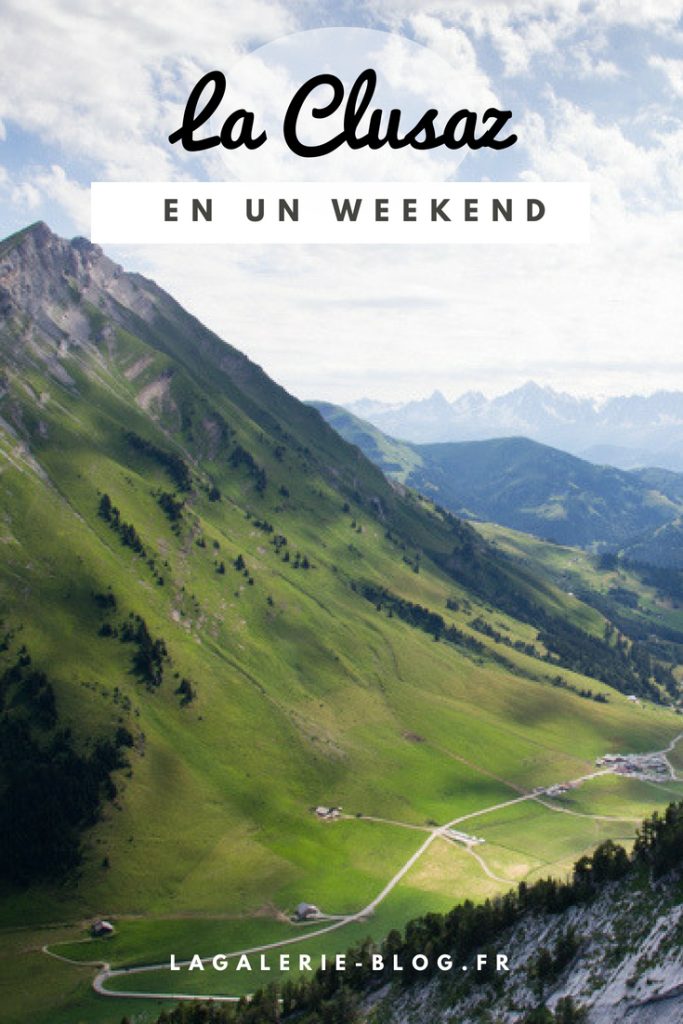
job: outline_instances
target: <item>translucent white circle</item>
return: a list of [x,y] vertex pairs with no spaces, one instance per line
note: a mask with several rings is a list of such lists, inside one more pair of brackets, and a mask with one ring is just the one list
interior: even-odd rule
[[[333,181],[448,180],[454,178],[467,150],[399,148],[353,149],[345,144],[326,156],[305,157],[294,154],[283,138],[283,120],[288,106],[298,89],[312,77],[323,73],[335,75],[343,83],[345,96],[360,74],[370,68],[377,73],[377,86],[358,133],[365,134],[372,109],[382,110],[381,126],[386,127],[390,109],[401,110],[399,133],[405,135],[428,109],[437,108],[436,129],[440,133],[449,117],[458,110],[467,109],[481,113],[496,102],[485,77],[469,68],[456,68],[435,52],[403,36],[375,30],[345,27],[314,29],[286,36],[260,47],[240,59],[227,73],[226,95],[211,122],[210,131],[217,135],[230,112],[243,108],[254,113],[254,135],[267,131],[267,142],[256,149],[219,150],[229,178],[241,180],[324,180]],[[319,119],[312,116],[312,108],[325,106],[332,97],[332,87],[322,84],[303,108],[297,124],[299,138],[308,146],[332,139],[342,131],[344,100],[336,112]]]

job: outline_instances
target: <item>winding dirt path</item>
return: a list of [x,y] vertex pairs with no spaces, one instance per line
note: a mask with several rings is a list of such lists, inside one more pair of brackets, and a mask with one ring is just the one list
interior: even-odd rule
[[683,777],[679,775],[674,767],[671,763],[667,755],[673,753],[679,743],[683,738],[683,733],[681,733],[672,740],[668,747],[659,752],[663,755],[669,767],[672,781],[683,781]]
[[475,850],[471,845],[468,845],[466,849],[469,854],[476,860],[485,874],[491,879],[499,883],[512,885],[516,884],[515,880],[499,877],[489,867],[482,857]]
[[[227,960],[258,954],[308,941],[355,923],[368,919],[436,840],[441,838],[454,842],[459,841],[448,834],[453,827],[524,802],[535,801],[552,811],[600,820],[632,822],[636,819],[584,814],[550,804],[539,798],[543,795],[532,791],[491,806],[456,817],[442,825],[433,828],[372,816],[364,816],[358,820],[382,823],[428,832],[428,836],[374,898],[364,908],[353,914],[342,916],[325,915],[325,920],[332,922],[321,928],[293,937],[224,954]],[[169,963],[148,964],[129,968],[112,968],[110,964],[102,961],[76,961],[53,952],[47,945],[42,948],[45,954],[67,963],[79,966],[92,966],[100,968],[93,981],[93,989],[100,995],[113,998],[158,999],[175,1001],[208,999],[218,1002],[238,1002],[240,997],[178,993],[141,992],[132,990],[113,991],[106,988],[106,983],[114,978],[168,970]],[[502,878],[494,874],[480,855],[466,841],[461,844],[474,858],[488,877],[502,884],[514,884],[511,880]],[[615,774],[615,768],[605,768],[587,774],[573,781],[570,785],[575,786],[601,776]],[[681,732],[664,750],[655,752],[665,756],[673,751],[683,737]],[[178,967],[188,967],[191,960],[177,962]],[[202,964],[210,963],[214,957],[209,956],[201,959]],[[357,820],[349,816],[343,816],[348,820]]]
[[[442,825],[429,830],[429,835],[387,883],[374,899],[358,912],[340,918],[322,928],[311,931],[305,934],[225,954],[226,959],[236,959],[243,955],[250,956],[308,941],[354,923],[367,920],[435,841],[440,838],[449,838],[448,833],[453,827],[467,821],[525,802],[536,799],[536,793],[528,793],[494,805],[456,817]],[[131,990],[110,991],[104,986],[112,978],[142,974],[168,969],[168,963],[158,963],[129,968],[112,969],[109,963],[96,963],[101,969],[93,980],[93,989],[101,995],[114,998],[127,998],[183,1000],[211,999],[224,1002],[236,1002],[241,997],[175,993],[141,992]],[[479,856],[473,853],[487,875],[497,881],[507,885],[509,880],[497,878]],[[575,780],[574,785],[596,776],[612,773],[612,769],[604,769]],[[187,960],[176,963],[180,967],[188,967],[191,961]],[[213,958],[209,956],[201,959],[203,964],[210,963]],[[45,952],[53,956],[58,956],[46,948]],[[364,818],[363,820],[384,820],[376,818]],[[406,823],[387,822],[399,825]]]

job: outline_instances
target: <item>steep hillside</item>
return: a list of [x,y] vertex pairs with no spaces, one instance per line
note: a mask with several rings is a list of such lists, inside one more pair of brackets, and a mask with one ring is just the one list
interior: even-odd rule
[[[47,958],[42,945],[86,936],[83,923],[96,913],[114,917],[118,933],[105,950],[74,943],[66,959],[155,964],[176,953],[302,939],[287,915],[305,900],[342,922],[312,945],[341,949],[368,929],[364,907],[376,938],[425,908],[444,909],[458,893],[478,899],[516,878],[561,871],[598,838],[633,833],[632,819],[663,805],[680,784],[595,777],[595,759],[610,751],[661,751],[679,731],[670,685],[675,665],[656,648],[611,635],[606,617],[487,543],[472,527],[387,479],[363,455],[236,350],[208,331],[151,281],[123,271],[82,238],[67,243],[39,224],[0,244],[0,620],[0,805],[1,915],[5,948],[0,988],[6,1020],[44,1022],[147,1020],[154,1008],[90,993],[91,970]],[[510,840],[516,825],[503,822],[491,849],[500,869],[486,874],[466,850],[442,851],[438,824],[491,810],[542,785],[585,778],[586,817],[570,817],[536,805],[526,844]],[[226,977],[194,980],[198,992],[225,990]],[[344,810],[329,821],[313,813],[319,805]],[[403,870],[425,842],[418,868]],[[159,979],[138,975],[138,985],[158,985]]]
[[[683,573],[679,570],[625,561],[613,554],[604,554],[597,557],[583,550],[540,540],[533,536],[488,523],[477,524],[476,528],[490,543],[536,576],[561,589],[570,598],[589,605],[602,614],[611,624],[610,628],[629,636],[637,642],[646,642],[651,650],[670,651],[667,660],[678,662],[683,659]],[[676,677],[681,675],[680,669],[675,669]]]
[[671,519],[679,506],[635,480],[629,473],[608,467],[600,467],[559,451],[522,438],[512,438],[493,441],[421,446],[420,452],[427,463],[410,478],[418,489],[431,484],[432,492],[451,508],[459,498],[461,511],[469,510],[478,516],[565,543],[585,545],[597,542],[617,545],[639,533]]
[[680,516],[675,519],[653,530],[645,532],[632,540],[624,546],[621,552],[624,559],[639,563],[644,563],[665,568],[683,568],[683,520]]
[[[671,521],[646,531],[629,541],[622,550],[622,557],[627,560],[650,564],[666,568],[683,568],[683,521],[680,515]],[[659,469],[642,469],[634,472],[640,481],[654,492],[658,492],[677,505],[683,500],[683,475]]]
[[663,469],[651,468],[633,470],[631,474],[649,489],[660,493],[674,502],[680,502],[683,498],[683,474]]
[[679,516],[683,497],[683,477],[663,470],[644,470],[631,473],[608,466],[597,466],[569,454],[521,437],[508,437],[483,441],[413,445],[384,437],[379,430],[337,407],[317,402],[316,407],[344,438],[356,444],[387,473],[428,495],[457,514],[492,521],[562,543],[584,546],[602,544],[618,547],[646,539]]
[[416,471],[422,467],[424,462],[417,446],[391,438],[370,423],[355,416],[340,406],[324,402],[310,402],[309,405],[318,410],[328,424],[347,441],[361,449],[364,455],[382,470],[389,477],[403,483]]

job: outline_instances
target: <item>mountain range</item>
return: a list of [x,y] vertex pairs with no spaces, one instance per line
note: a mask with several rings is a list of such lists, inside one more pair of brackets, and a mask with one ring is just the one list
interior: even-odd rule
[[[152,281],[121,268],[85,239],[63,240],[38,223],[0,243],[0,888],[2,1015],[9,1024],[119,1024],[122,1017],[149,1022],[175,995],[248,994],[259,980],[220,971],[168,974],[168,959],[296,943],[294,951],[335,953],[370,936],[379,941],[412,917],[503,894],[513,880],[560,876],[597,840],[635,835],[635,821],[665,806],[682,787],[596,774],[595,761],[610,751],[662,751],[678,735],[683,614],[669,595],[614,568],[592,571],[579,598],[560,579],[384,472],[308,407],[286,392],[236,348],[213,334]],[[487,849],[476,857],[444,831],[448,822],[479,814]],[[575,815],[537,801],[536,789],[585,778]],[[332,923],[324,929],[290,920],[300,903],[314,904]],[[615,615],[614,591],[636,594],[632,615]],[[102,917],[114,925],[112,938],[91,938],[89,926]],[[508,803],[525,800],[524,829]],[[128,994],[104,999],[105,985]]]
[[479,392],[468,392],[450,402],[437,390],[429,398],[396,404],[364,399],[347,404],[348,410],[391,436],[417,443],[480,440],[513,436],[523,436],[600,463],[607,463],[623,469],[656,466],[676,471],[683,471],[683,391],[660,391],[648,396],[637,395],[613,397],[603,401],[577,397],[531,382],[500,396],[489,399]]
[[482,441],[412,444],[391,438],[341,407],[319,402],[314,405],[339,433],[358,447],[390,476],[428,496],[459,516],[490,521],[561,543],[586,547],[597,546],[621,552],[624,558],[670,568],[683,567],[683,536],[680,517],[683,513],[683,475],[661,469],[624,470],[596,464],[524,437],[500,438]]

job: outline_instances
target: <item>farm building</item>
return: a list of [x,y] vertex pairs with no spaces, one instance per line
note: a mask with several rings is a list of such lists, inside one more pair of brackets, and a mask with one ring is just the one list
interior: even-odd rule
[[318,907],[312,904],[304,902],[300,902],[296,908],[294,916],[296,920],[301,920],[299,921],[308,920],[320,916],[320,911]]
[[317,817],[327,820],[339,818],[341,808],[332,807],[318,806],[315,810]]
[[448,837],[456,841],[464,843],[469,846],[482,844],[486,841],[480,838],[452,828],[448,828],[445,833]]
[[114,932],[114,927],[110,922],[103,920],[96,920],[91,927],[91,935],[97,938],[111,936]]

